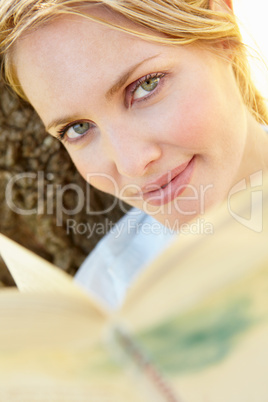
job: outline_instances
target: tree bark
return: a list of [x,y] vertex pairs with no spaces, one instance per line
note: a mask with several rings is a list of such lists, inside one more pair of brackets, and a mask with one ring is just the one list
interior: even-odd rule
[[[46,134],[42,123],[37,115],[29,105],[19,99],[0,81],[0,205],[1,209],[0,231],[4,234],[60,267],[67,272],[74,275],[81,263],[105,233],[123,214],[122,208],[115,201],[113,197],[98,191],[86,183],[78,173],[66,151],[59,141]],[[0,286],[12,286],[14,283],[2,260],[0,266]],[[90,230],[94,231],[90,237]],[[124,205],[125,210],[130,208]]]

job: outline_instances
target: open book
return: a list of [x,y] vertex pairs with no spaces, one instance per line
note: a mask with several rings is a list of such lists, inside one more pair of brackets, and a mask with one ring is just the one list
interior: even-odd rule
[[[116,311],[110,311],[79,287],[68,275],[2,235],[0,237],[0,251],[20,290],[2,289],[0,295],[0,401],[19,401],[36,402],[40,401],[141,402],[174,401],[195,402],[259,402],[268,401],[268,185],[240,197],[234,196],[228,210],[224,206],[204,217],[207,222],[213,223],[213,233],[194,234],[181,236],[138,278],[131,288],[123,306]],[[250,216],[245,218],[246,205],[250,199]]]

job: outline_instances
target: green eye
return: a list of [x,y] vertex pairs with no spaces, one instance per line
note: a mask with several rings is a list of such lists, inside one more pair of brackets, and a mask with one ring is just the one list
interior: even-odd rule
[[74,132],[80,135],[84,134],[89,128],[89,123],[84,122],[84,123],[75,124],[73,127]]
[[142,82],[140,84],[136,89],[133,94],[133,99],[137,99],[142,98],[149,94],[151,92],[155,90],[155,89],[158,85],[160,81],[160,77],[148,77]]
[[90,128],[90,123],[86,122],[83,122],[75,124],[73,126],[69,127],[69,128],[66,133],[67,137],[70,138],[76,138],[80,136],[85,134]]
[[159,80],[159,78],[154,77],[156,78],[151,78],[147,80],[143,83],[141,84],[141,88],[144,90],[149,92],[153,90],[157,87]]

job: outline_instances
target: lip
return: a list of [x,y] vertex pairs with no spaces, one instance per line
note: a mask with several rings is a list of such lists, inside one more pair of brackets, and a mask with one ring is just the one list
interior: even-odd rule
[[[195,156],[193,156],[190,160],[178,166],[174,169],[153,182],[149,183],[140,190],[142,190],[140,194],[144,200],[151,205],[158,206],[169,203],[179,196],[185,189],[189,183],[191,179],[192,173],[194,168]],[[163,189],[162,186],[166,186]]]

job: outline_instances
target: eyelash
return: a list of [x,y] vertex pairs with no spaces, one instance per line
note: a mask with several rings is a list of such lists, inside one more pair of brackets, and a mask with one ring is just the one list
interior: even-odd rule
[[[127,102],[130,107],[132,104],[132,99],[136,90],[144,83],[150,79],[159,78],[160,80],[166,76],[166,73],[151,73],[144,76],[142,77],[127,87],[126,90],[128,89],[129,91],[129,95],[127,96],[130,100],[131,101]],[[66,133],[68,129],[75,125],[80,123],[87,122],[87,120],[81,120],[73,122],[72,122],[59,129],[57,132],[56,138],[62,142],[73,142],[81,140],[79,139],[72,141],[71,141],[66,138]],[[148,93],[148,95],[134,101],[137,102],[145,101],[155,94],[158,91],[159,83],[156,88],[156,89],[151,92]],[[81,134],[81,138],[85,136],[86,134],[82,135]]]
[[[148,75],[142,77],[132,84],[130,84],[130,97],[132,98],[135,92],[142,84],[151,79],[160,79],[165,77],[166,73],[153,73],[149,74],[146,74]],[[142,97],[140,100],[136,100],[136,102],[148,100],[147,99],[150,97],[156,92],[159,86],[158,84],[156,88],[156,89],[151,92],[146,96]],[[133,85],[133,89],[132,87]]]
[[62,142],[71,142],[71,141],[66,139],[66,133],[68,130],[70,128],[75,125],[80,123],[87,122],[87,121],[80,120],[78,121],[72,122],[64,126],[58,130],[57,129],[57,133],[56,138]]

